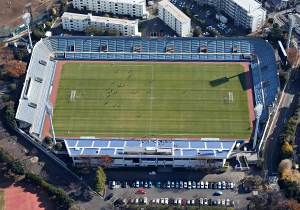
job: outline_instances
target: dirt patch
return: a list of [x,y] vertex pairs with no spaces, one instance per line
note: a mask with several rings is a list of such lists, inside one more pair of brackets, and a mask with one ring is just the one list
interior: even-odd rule
[[26,183],[22,182],[23,183],[18,183],[16,184],[3,189],[5,190],[5,209],[8,210],[16,210],[20,209],[25,210],[43,210],[41,209],[50,210],[55,209],[55,207],[51,200],[49,198],[48,194],[44,191],[38,188],[32,186]]
[[41,13],[45,13],[50,4],[51,6],[54,1],[52,0],[20,0],[16,1],[6,0],[1,0],[0,3],[0,20],[1,26],[0,24],[0,29],[6,26],[7,27],[11,27],[11,28],[19,26],[22,22],[22,16],[27,10],[25,7],[26,4],[30,2],[32,3],[32,12],[34,17]]

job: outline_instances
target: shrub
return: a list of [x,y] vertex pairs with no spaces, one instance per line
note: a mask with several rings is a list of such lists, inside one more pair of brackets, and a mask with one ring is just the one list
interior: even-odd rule
[[26,168],[24,164],[19,160],[14,160],[16,161],[13,161],[9,164],[10,168],[10,170],[14,173],[18,175],[24,175],[26,171]]

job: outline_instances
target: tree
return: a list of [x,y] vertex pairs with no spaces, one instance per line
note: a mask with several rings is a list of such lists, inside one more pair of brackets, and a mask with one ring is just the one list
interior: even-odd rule
[[292,169],[292,161],[289,159],[283,159],[279,164],[278,169],[281,174],[285,169]]
[[273,18],[269,18],[268,21],[268,23],[273,24],[274,20]]
[[106,155],[105,155],[101,157],[100,156],[101,164],[104,168],[107,168],[111,166],[112,162],[112,158],[110,156]]
[[106,175],[103,170],[102,167],[98,167],[96,173],[95,183],[95,187],[94,187],[96,192],[101,192],[105,189]]
[[7,48],[0,48],[0,65],[1,65],[8,62],[8,61],[13,59],[14,56],[12,50],[6,47]]
[[202,32],[200,29],[195,29],[193,32],[193,36],[196,37],[197,37],[201,36]]
[[282,147],[282,153],[285,158],[287,158],[291,157],[293,152],[293,148],[292,145],[291,145],[286,141],[285,141]]
[[8,87],[9,90],[11,94],[15,94],[14,93],[16,89],[16,84],[12,83],[14,84],[10,84]]
[[46,136],[44,139],[45,143],[49,145],[50,146],[54,145],[53,144],[53,141],[51,137],[50,136]]
[[290,64],[292,68],[298,67],[296,65],[298,64],[300,57],[299,53],[298,55],[298,50],[295,48],[289,48],[287,51],[287,55],[288,61]]
[[273,26],[273,28],[279,28],[279,24],[278,23],[274,23]]
[[15,128],[17,124],[16,125],[15,116],[14,103],[13,101],[9,101],[5,108],[4,109],[4,123],[8,128],[12,130],[13,129]]
[[24,62],[15,60],[11,60],[7,62],[7,63],[4,67],[5,74],[9,75],[9,76],[14,78],[18,78],[26,73],[26,64]]
[[62,148],[62,143],[58,142],[55,146],[56,150],[61,150]]
[[18,175],[24,175],[26,171],[26,168],[24,164],[19,160],[14,160],[16,161],[12,161],[10,164],[10,168],[12,172]]
[[32,39],[38,41],[42,38],[43,38],[47,37],[45,36],[45,32],[42,30],[38,28],[35,28],[32,32]]
[[15,59],[24,61],[27,57],[29,54],[26,48],[23,48],[15,50],[14,54],[15,58]]

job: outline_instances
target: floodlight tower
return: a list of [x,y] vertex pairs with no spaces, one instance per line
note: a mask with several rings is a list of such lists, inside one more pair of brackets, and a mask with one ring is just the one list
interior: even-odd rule
[[27,27],[29,42],[31,51],[33,48],[31,39],[30,30],[30,26],[29,28],[30,21],[31,17],[30,19],[30,15],[29,13],[25,13],[22,17],[23,18],[23,22]]
[[30,14],[30,19],[31,17],[30,21],[30,25],[32,29],[33,27],[33,22],[32,9],[31,10],[32,6],[32,3],[30,2],[26,4],[25,7],[26,8],[28,13]]
[[254,109],[254,113],[256,122],[255,127],[254,137],[253,141],[252,150],[255,150],[256,145],[257,141],[257,137],[259,122],[259,120],[261,116],[263,109],[263,105],[261,104],[257,104]]
[[289,31],[288,36],[287,49],[289,49],[291,39],[292,31],[295,25],[295,17],[291,14],[288,15],[289,23]]
[[49,102],[47,102],[46,107],[47,112],[49,116],[51,129],[52,137],[52,139],[55,146],[56,144],[56,140],[53,124],[52,117],[53,111],[53,107],[51,103]]

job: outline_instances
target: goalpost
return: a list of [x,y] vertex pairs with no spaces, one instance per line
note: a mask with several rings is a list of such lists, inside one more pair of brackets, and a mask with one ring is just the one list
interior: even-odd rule
[[228,101],[229,103],[233,103],[233,93],[234,92],[230,91],[228,93]]
[[69,101],[75,101],[76,91],[77,90],[72,90],[71,92]]

